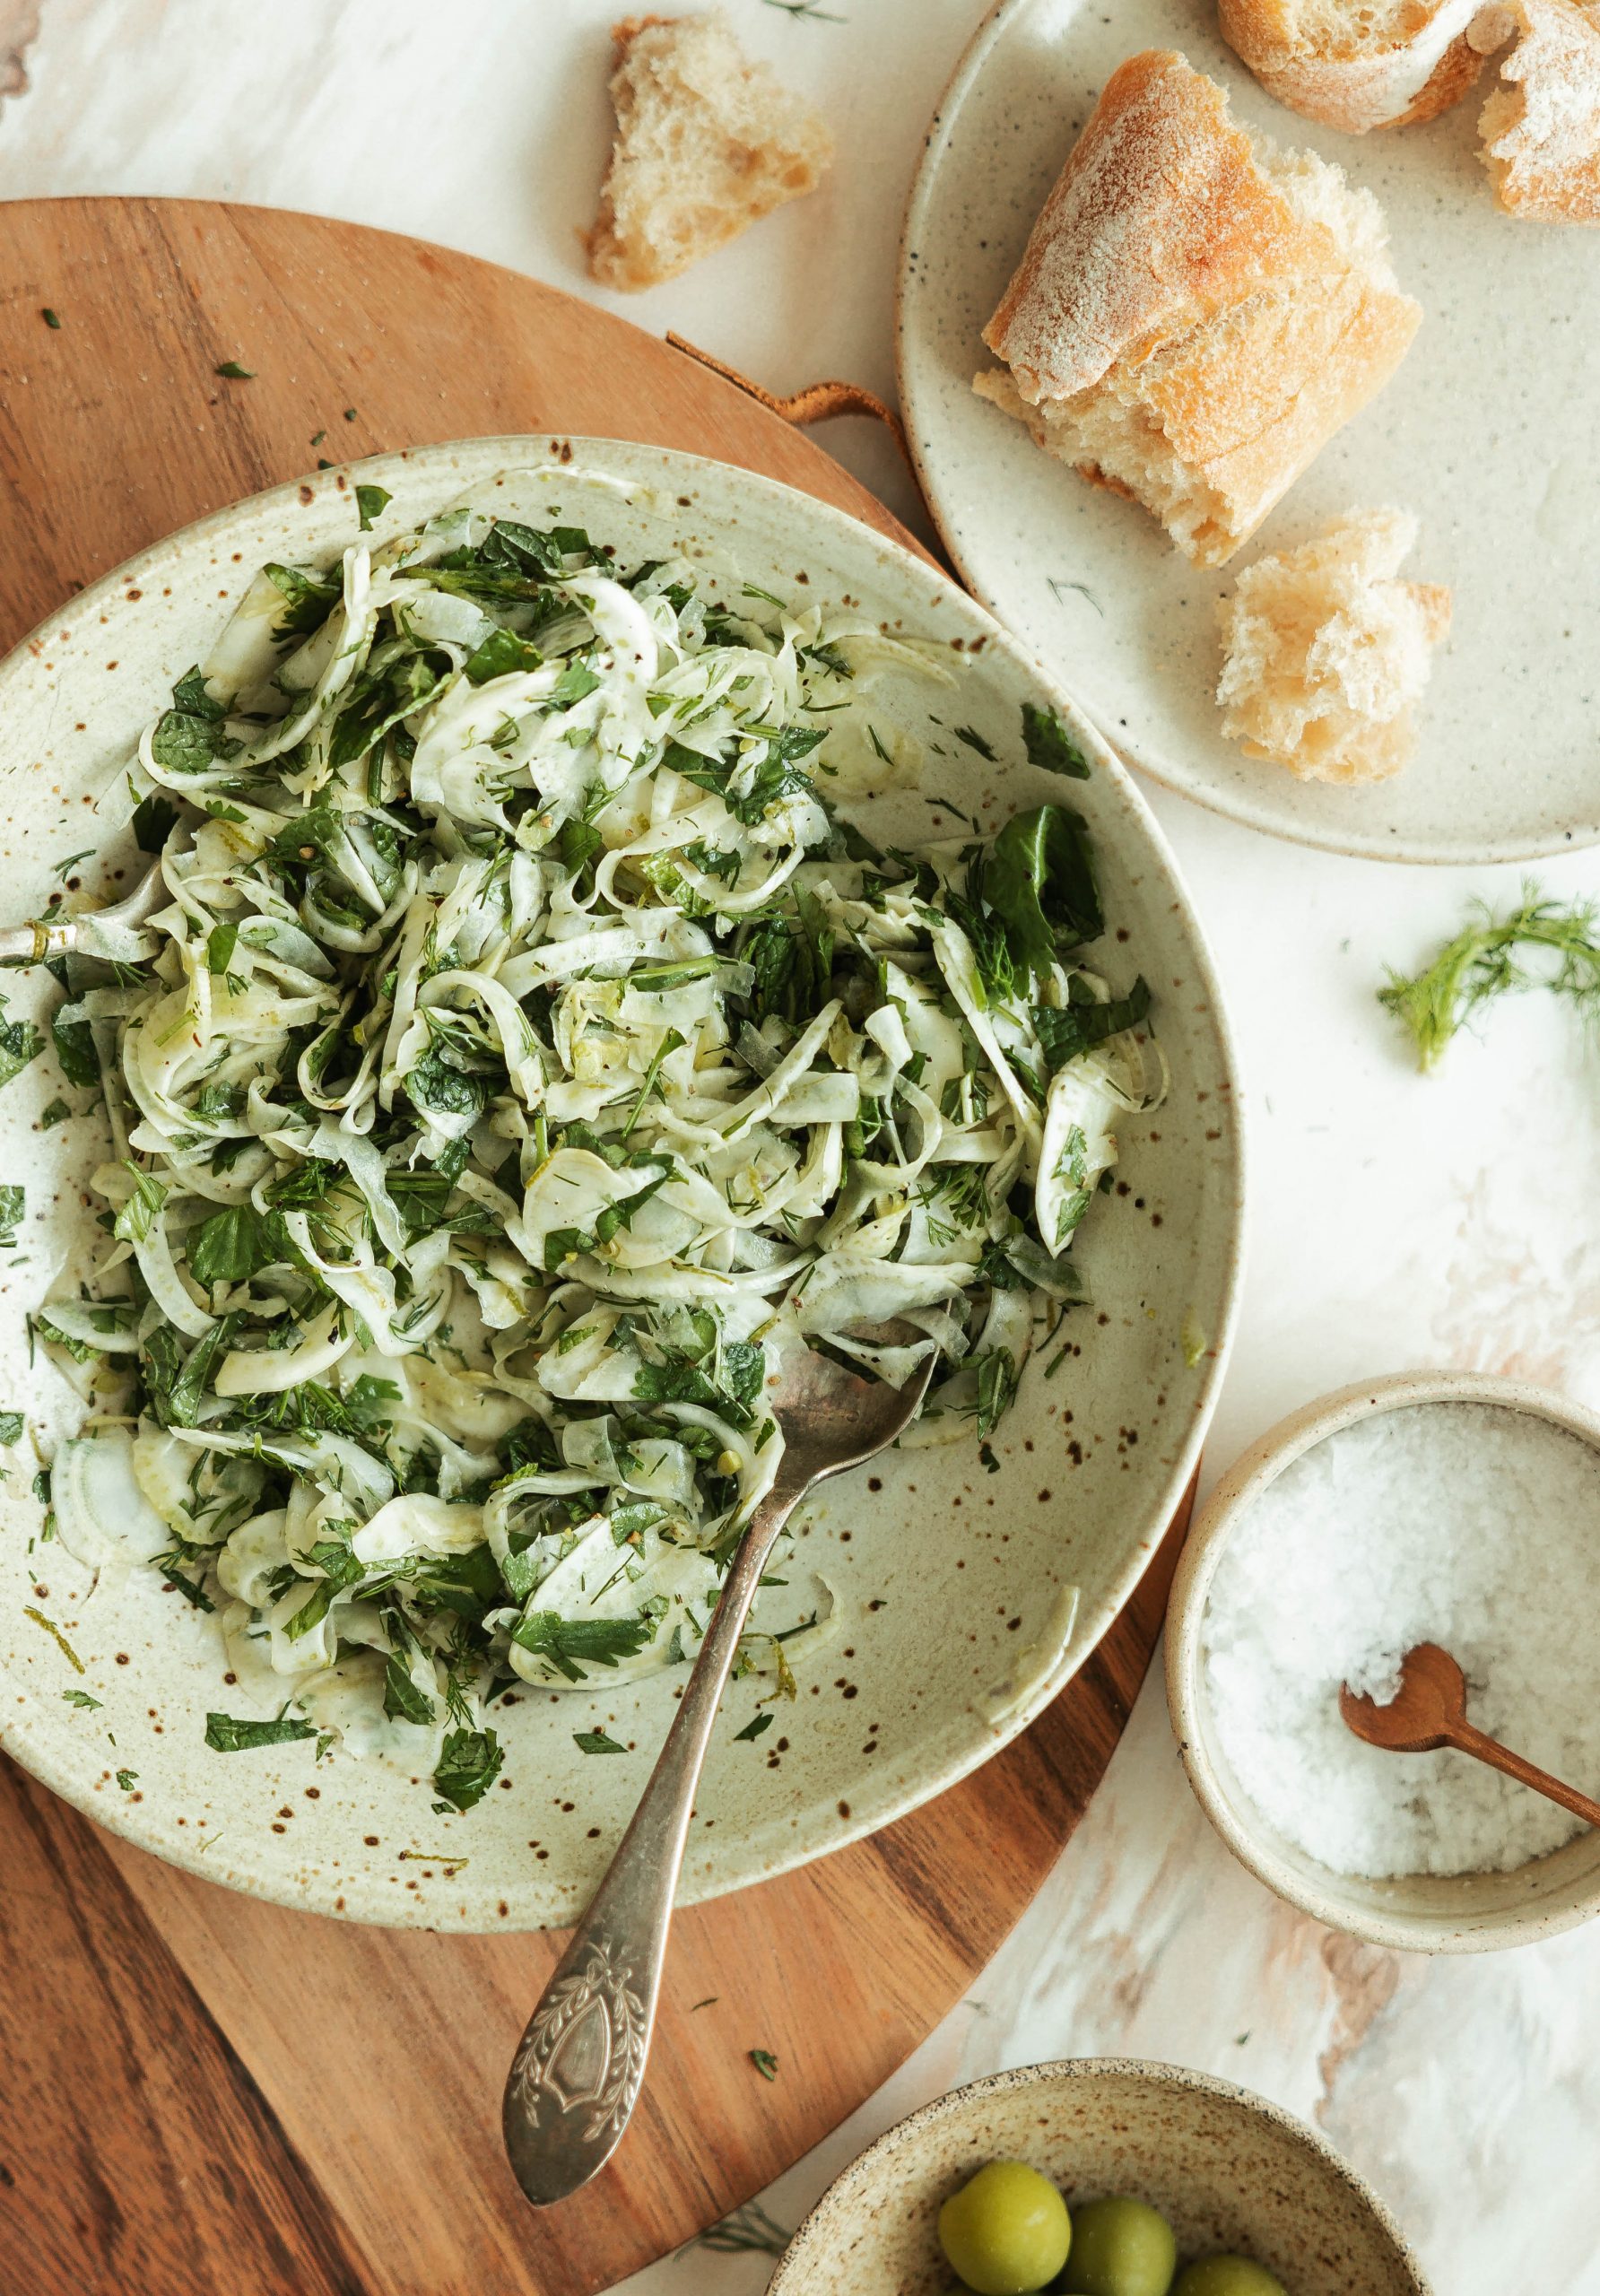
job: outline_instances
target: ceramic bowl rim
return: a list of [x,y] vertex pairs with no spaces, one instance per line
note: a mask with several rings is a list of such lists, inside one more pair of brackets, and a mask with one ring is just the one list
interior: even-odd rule
[[[1244,1515],[1284,1469],[1329,1436],[1387,1411],[1439,1403],[1478,1404],[1527,1413],[1581,1439],[1600,1457],[1600,1416],[1565,1395],[1534,1383],[1465,1370],[1401,1370],[1340,1388],[1299,1407],[1267,1430],[1228,1468],[1191,1530],[1170,1590],[1166,1625],[1165,1674],[1170,1716],[1185,1771],[1201,1807],[1232,1854],[1272,1892],[1326,1925],[1390,1950],[1432,1953],[1493,1952],[1560,1935],[1600,1914],[1600,1875],[1570,1903],[1556,1902],[1482,1913],[1470,1926],[1430,1913],[1387,1914],[1375,1907],[1361,1916],[1325,1893],[1274,1848],[1247,1798],[1228,1793],[1207,1744],[1202,1629],[1210,1590],[1224,1549]],[[1329,1876],[1359,1885],[1362,1877]]]
[[1274,2101],[1239,2084],[1194,2068],[1120,2056],[1048,2060],[987,2075],[926,2102],[885,2131],[843,2169],[807,2212],[783,2253],[769,2286],[768,2296],[804,2296],[800,2272],[810,2263],[804,2250],[822,2220],[858,2199],[874,2170],[904,2145],[961,2110],[970,2100],[1076,2080],[1135,2076],[1165,2087],[1212,2096],[1268,2123],[1332,2173],[1371,2216],[1413,2284],[1413,2296],[1431,2296],[1419,2263],[1390,2207],[1361,2175],[1317,2130]]
[[[1047,693],[1062,710],[1124,813],[1137,823],[1144,857],[1158,872],[1178,918],[1194,978],[1206,1007],[1199,1030],[1232,1088],[1227,1179],[1217,1215],[1217,1324],[1173,1458],[1101,1605],[1089,1612],[1086,1632],[998,1723],[973,1732],[963,1752],[902,1781],[880,1807],[834,1822],[824,1837],[767,1853],[738,1879],[686,1880],[680,1903],[700,1902],[782,1874],[876,1833],[962,1780],[1006,1747],[1080,1672],[1131,1599],[1191,1481],[1213,1414],[1239,1318],[1243,1279],[1248,1165],[1240,1059],[1211,945],[1170,841],[1128,770],[1062,686],[939,562],[822,498],[739,465],[639,440],[543,430],[441,439],[391,450],[240,497],[157,540],[54,608],[0,659],[0,683],[58,628],[105,604],[121,605],[129,583],[144,588],[171,555],[229,535],[241,519],[271,517],[332,493],[348,502],[357,478],[448,478],[452,457],[509,471],[542,465],[554,446],[565,446],[580,469],[587,449],[665,462],[689,473],[712,472],[746,491],[780,499],[796,522],[811,521],[815,548],[871,549],[893,563],[898,575],[946,593],[946,604],[979,631],[1022,690]],[[258,1898],[377,1926],[507,1932],[517,1926],[491,1917],[463,1921],[434,1907],[399,1908],[399,1920],[333,1903],[334,1884],[306,1889],[288,1875],[208,1872],[200,1855],[128,1799],[112,1805],[80,1787],[54,1751],[65,1744],[45,1728],[7,1723],[5,1746],[30,1775],[112,1832],[180,1867]],[[0,1684],[9,1679],[0,1649]]]
[[[1600,841],[1600,819],[1544,832],[1509,834],[1464,846],[1440,841],[1437,834],[1413,834],[1403,842],[1383,837],[1379,828],[1298,826],[1292,813],[1286,819],[1185,773],[1180,761],[1123,732],[1115,745],[1086,703],[1077,698],[1061,673],[1040,658],[1040,669],[1125,764],[1205,811],[1284,843],[1366,860],[1439,867],[1479,866],[1531,861],[1592,848]],[[943,150],[951,108],[964,103],[1013,16],[1021,16],[1039,0],[993,0],[971,33],[935,102],[906,198],[896,255],[892,319],[895,371],[908,453],[919,491],[961,583],[987,613],[998,612],[985,601],[955,534],[946,530],[934,475],[918,438],[918,395],[910,371],[909,259],[914,237],[924,222]]]

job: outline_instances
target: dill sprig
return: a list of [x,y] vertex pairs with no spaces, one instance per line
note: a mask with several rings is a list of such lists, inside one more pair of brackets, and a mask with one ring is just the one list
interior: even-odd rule
[[1380,1003],[1404,1023],[1416,1045],[1422,1069],[1433,1068],[1454,1035],[1482,1007],[1506,993],[1543,986],[1571,999],[1589,1018],[1600,1014],[1600,905],[1587,900],[1564,904],[1543,897],[1535,883],[1524,882],[1521,903],[1505,918],[1497,918],[1485,902],[1475,903],[1468,924],[1440,948],[1430,965],[1411,978],[1391,972],[1387,985],[1378,992]]
[[787,2247],[792,2235],[778,2225],[753,2199],[704,2231],[687,2245],[691,2248],[700,2248],[719,2253],[761,2252],[779,2257]]

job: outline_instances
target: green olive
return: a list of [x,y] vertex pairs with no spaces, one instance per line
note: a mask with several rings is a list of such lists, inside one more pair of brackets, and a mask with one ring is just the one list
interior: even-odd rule
[[940,2242],[948,2262],[975,2296],[1027,2296],[1043,2287],[1061,2271],[1072,2244],[1072,2228],[1066,2206],[1056,2187],[1035,2169],[1014,2160],[988,2162],[941,2205],[938,2228]]
[[1092,2201],[1077,2208],[1073,2216],[1073,2241],[1069,2266],[1062,2284],[1065,2296],[1168,2296],[1177,2264],[1177,2245],[1170,2227],[1156,2209],[1136,2199],[1113,2196]]
[[1188,2265],[1179,2275],[1172,2296],[1286,2296],[1282,2283],[1261,2266],[1247,2258],[1233,2255],[1219,2255]]

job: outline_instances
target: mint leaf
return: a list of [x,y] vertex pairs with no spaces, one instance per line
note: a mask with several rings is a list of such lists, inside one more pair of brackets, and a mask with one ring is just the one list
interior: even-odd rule
[[456,1728],[447,1735],[432,1781],[437,1789],[457,1811],[464,1812],[475,1805],[498,1776],[504,1756],[494,1731]]

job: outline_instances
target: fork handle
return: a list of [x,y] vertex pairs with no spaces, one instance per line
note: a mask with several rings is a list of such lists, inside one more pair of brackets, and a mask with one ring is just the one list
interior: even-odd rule
[[0,930],[0,962],[39,963],[48,955],[69,952],[75,945],[75,931],[69,921],[50,926],[38,922]]
[[522,2036],[509,2074],[502,2109],[503,2137],[511,2165],[526,2199],[539,2207],[558,2202],[586,2183],[608,2160],[625,2131],[643,2083],[676,1889],[697,1788],[720,1699],[772,1544],[810,1483],[787,1487],[780,1482],[760,1505],[743,1535],[664,1745],[629,1827]]

